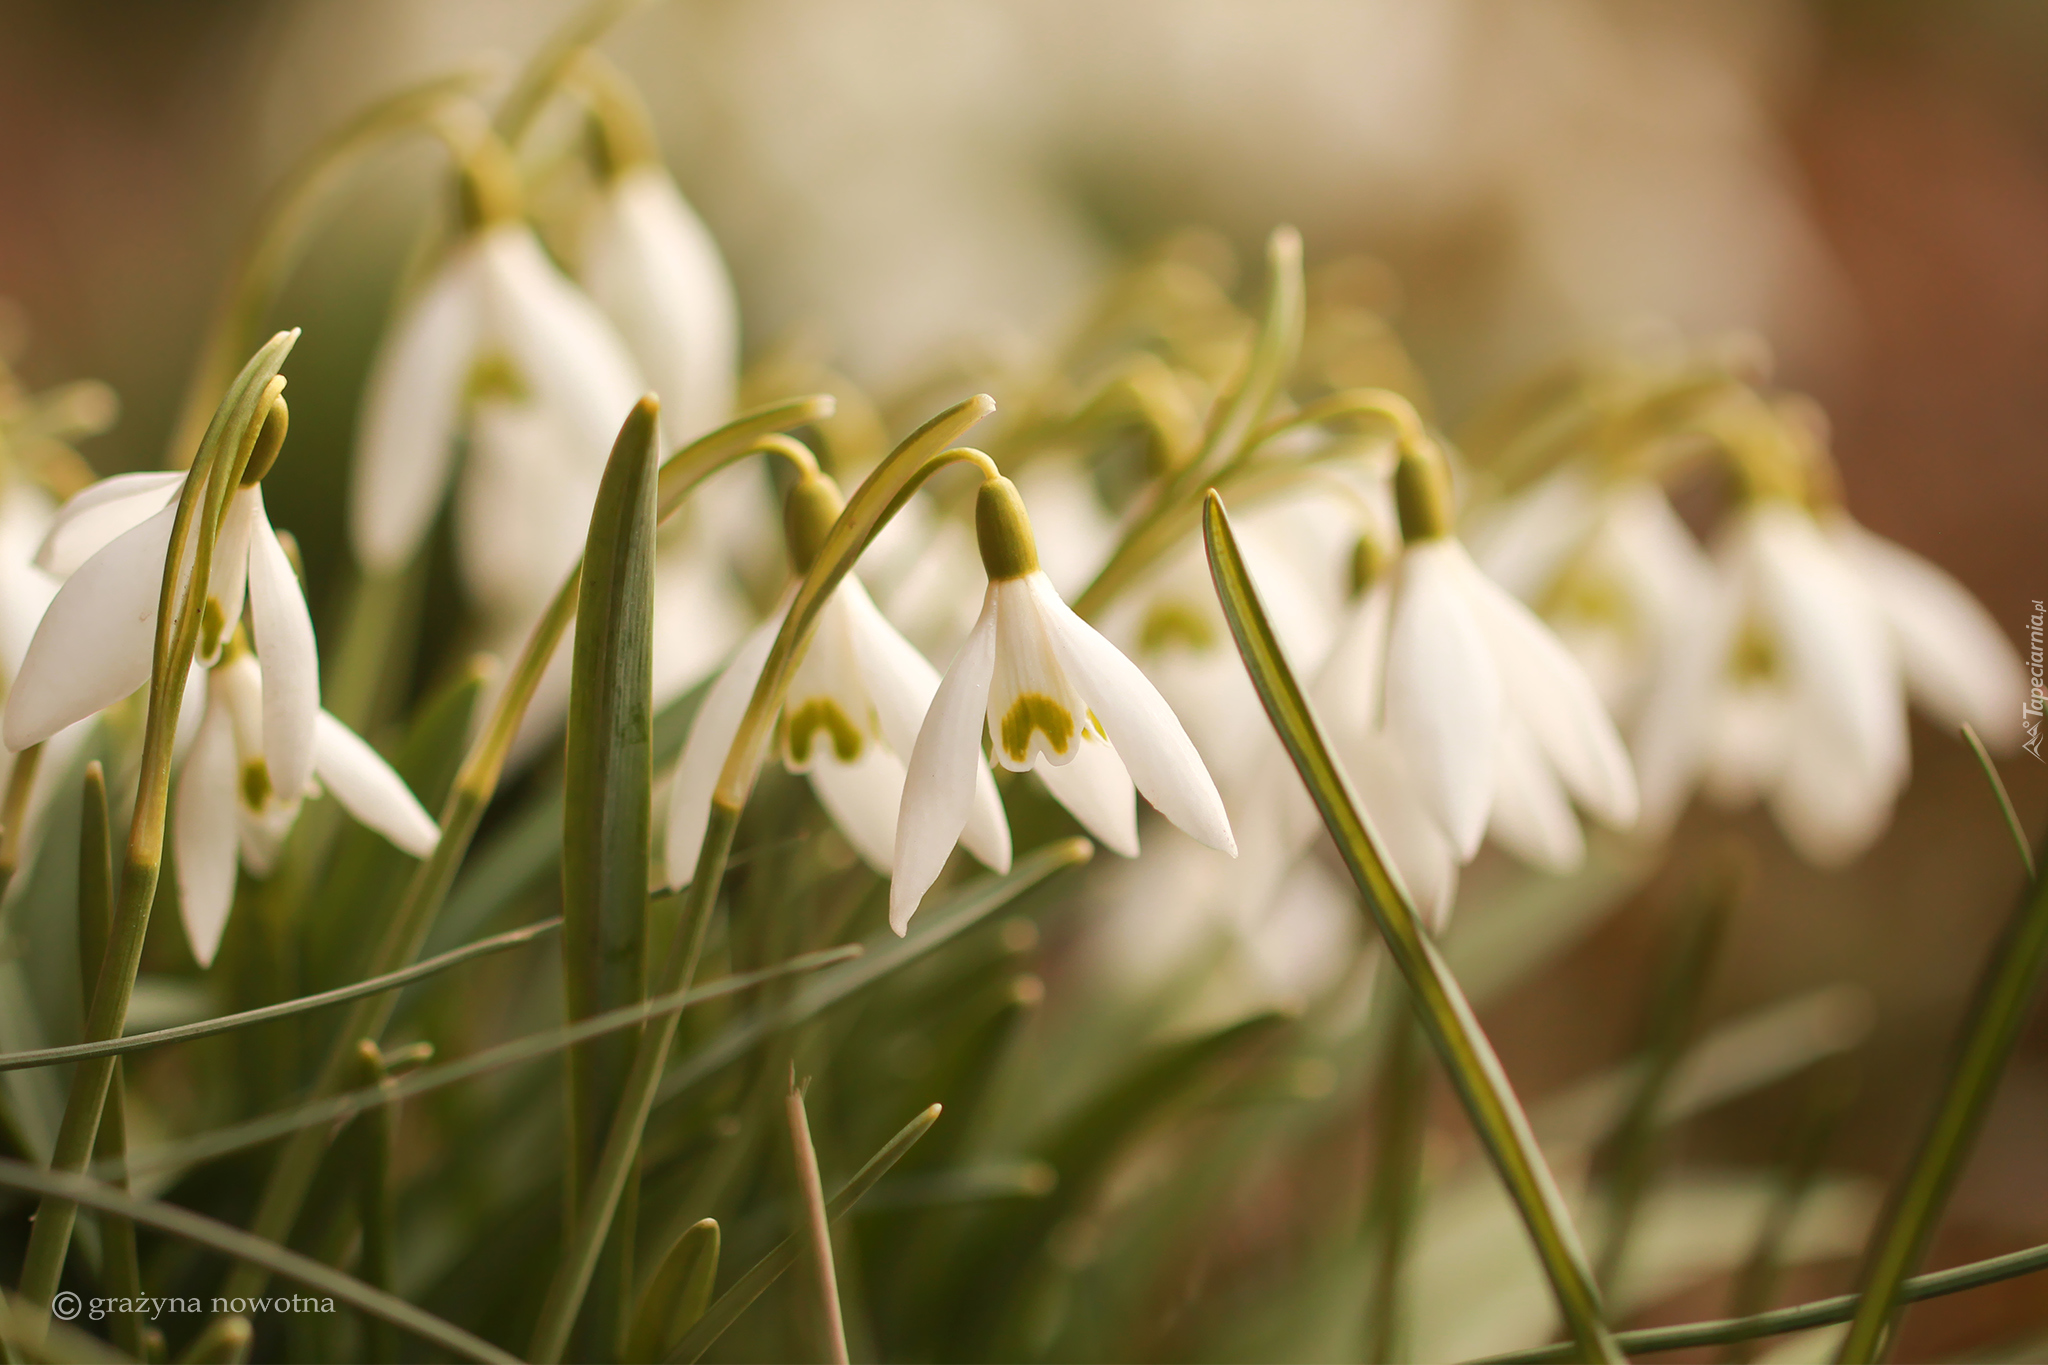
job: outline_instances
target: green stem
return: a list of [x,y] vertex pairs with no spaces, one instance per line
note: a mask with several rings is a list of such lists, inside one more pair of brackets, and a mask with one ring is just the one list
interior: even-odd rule
[[45,746],[39,742],[16,754],[9,776],[4,798],[0,803],[0,924],[4,924],[5,897],[20,862],[30,799]]
[[1365,1361],[1392,1362],[1400,1360],[1404,1344],[1402,1305],[1405,1261],[1420,1202],[1421,1162],[1427,1112],[1427,1078],[1413,1008],[1404,1001],[1390,1027],[1379,1105],[1373,1186],[1367,1220],[1374,1242],[1373,1271],[1367,1301]]
[[[434,851],[416,869],[371,961],[372,976],[396,971],[418,956],[493,795],[522,717],[575,612],[582,570],[579,562],[535,625],[492,711],[451,787],[440,821],[441,836]],[[669,458],[656,479],[661,517],[666,520],[705,477],[749,453],[761,438],[828,417],[834,407],[830,396],[816,395],[751,412],[704,436]],[[297,1133],[269,1172],[252,1226],[259,1234],[277,1242],[287,1238],[319,1165],[328,1135],[308,1128]],[[344,1088],[356,1040],[380,1037],[396,1000],[365,1001],[350,1012],[318,1076],[313,1093],[324,1097]],[[266,1271],[246,1261],[231,1274],[224,1291],[231,1298],[260,1294]]]
[[[396,1209],[391,1174],[391,1158],[396,1138],[397,1104],[393,1101],[374,1106],[352,1122],[357,1159],[356,1184],[361,1244],[358,1271],[363,1281],[388,1294],[393,1288]],[[383,1055],[375,1043],[365,1039],[359,1044],[358,1083],[364,1088],[385,1092],[391,1083]],[[365,1324],[365,1356],[371,1362],[387,1362],[397,1360],[397,1341],[391,1323],[374,1317]]]
[[[281,333],[251,358],[217,412],[192,473],[185,480],[177,505],[159,600],[155,649],[139,781],[112,935],[92,994],[85,1040],[113,1040],[122,1034],[140,960],[161,865],[176,724],[190,663],[196,647],[213,549],[226,503],[237,487],[281,384],[277,372],[298,334]],[[54,1171],[77,1172],[89,1161],[115,1066],[113,1057],[82,1061],[74,1073],[51,1162]],[[61,1278],[76,1215],[75,1203],[46,1194],[35,1217],[19,1293],[32,1304],[48,1304]],[[189,574],[185,571],[187,546],[191,549]]]
[[[82,808],[78,886],[78,926],[81,991],[91,991],[105,954],[112,927],[113,904],[111,831],[103,769],[95,760],[86,767]],[[101,1218],[103,1276],[110,1297],[135,1304],[143,1293],[133,1220],[109,1213]],[[125,1086],[121,1068],[116,1064],[94,1153],[99,1160],[119,1162],[126,1158]],[[130,1308],[113,1314],[112,1337],[123,1350],[140,1360],[144,1354],[143,1318]]]
[[1345,774],[1330,753],[1319,723],[1287,664],[1244,565],[1219,496],[1211,492],[1205,508],[1205,540],[1220,603],[1259,696],[1341,854],[1417,1004],[1417,1013],[1524,1223],[1582,1358],[1610,1362],[1622,1359],[1604,1322],[1599,1292],[1563,1200],[1501,1065],[1457,982],[1384,860]]
[[2044,965],[2048,965],[2048,880],[2033,883],[1993,948],[1980,979],[1945,1092],[1904,1178],[1895,1188],[1884,1219],[1868,1250],[1860,1303],[1837,1359],[1846,1363],[1877,1360],[1901,1306],[1901,1286],[1925,1254],[2023,1026]]
[[2015,843],[2023,866],[2030,881],[2038,876],[2037,867],[2022,824],[1995,764],[1973,726],[1966,722],[1960,727],[1962,736],[1976,758],[1991,788],[2007,827]]

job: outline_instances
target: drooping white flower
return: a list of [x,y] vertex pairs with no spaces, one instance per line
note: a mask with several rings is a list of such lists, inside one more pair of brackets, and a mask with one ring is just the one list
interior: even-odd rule
[[[374,751],[319,707],[318,657],[312,624],[297,577],[263,509],[260,485],[237,489],[227,504],[209,571],[195,670],[211,660],[204,712],[191,696],[180,717],[180,735],[191,734],[172,828],[187,926],[201,964],[209,963],[232,900],[236,847],[254,872],[265,873],[316,776],[360,820],[419,857],[439,839],[434,822]],[[92,485],[59,510],[37,555],[38,565],[66,577],[35,630],[0,724],[9,749],[24,749],[119,701],[148,682],[153,658],[160,588],[184,473],[124,475]],[[245,607],[261,656],[242,644]]]
[[586,223],[580,277],[590,297],[608,317],[662,399],[664,424],[672,441],[692,439],[729,418],[737,389],[739,324],[733,286],[716,243],[663,167],[651,161],[624,167],[600,189]]
[[351,535],[358,560],[372,572],[392,572],[413,558],[436,514],[453,471],[458,436],[467,431],[469,451],[457,513],[458,552],[466,583],[488,609],[514,617],[537,608],[575,562],[602,470],[621,418],[643,391],[638,371],[604,315],[550,262],[530,229],[515,220],[480,227],[452,250],[420,292],[403,306],[382,340],[366,382],[351,493]]
[[1029,523],[1014,485],[999,477],[984,484],[977,505],[977,532],[988,582],[981,616],[945,674],[911,753],[897,830],[890,924],[901,935],[961,834],[971,785],[983,763],[980,739],[986,729],[998,760],[1011,771],[1037,771],[1053,795],[1099,840],[1128,857],[1138,852],[1134,787],[1177,826],[1208,846],[1234,854],[1236,847],[1222,801],[1199,755],[1164,699],[1133,663],[1065,605],[1038,565]]
[[[904,792],[904,755],[910,753],[940,682],[937,672],[883,617],[857,579],[849,573],[820,610],[815,632],[791,679],[775,741],[787,769],[807,775],[819,800],[865,862],[886,875],[896,863],[898,811]],[[688,885],[700,853],[713,792],[787,609],[787,604],[748,636],[701,702],[674,778],[665,845],[669,885]],[[960,794],[961,837],[974,855],[996,871],[1008,871],[1011,855],[1010,836],[1001,801],[985,763]]]
[[314,702],[309,747],[301,748],[300,717],[270,703],[275,684],[289,676],[246,650],[237,636],[208,674],[203,717],[182,766],[175,795],[172,835],[182,918],[192,952],[200,967],[210,967],[232,906],[238,862],[260,877],[269,875],[306,796],[326,790],[357,820],[415,858],[429,855],[439,840],[439,829],[402,780],[368,744]]
[[1528,608],[1481,572],[1461,543],[1449,535],[1448,492],[1438,492],[1434,472],[1418,460],[1404,458],[1396,474],[1403,484],[1402,521],[1408,543],[1395,568],[1386,639],[1380,723],[1403,764],[1424,809],[1450,840],[1460,859],[1468,861],[1489,829],[1511,852],[1551,870],[1569,870],[1584,857],[1583,835],[1571,805],[1575,801],[1604,823],[1625,828],[1637,819],[1638,791],[1626,752],[1595,690],[1569,652]]

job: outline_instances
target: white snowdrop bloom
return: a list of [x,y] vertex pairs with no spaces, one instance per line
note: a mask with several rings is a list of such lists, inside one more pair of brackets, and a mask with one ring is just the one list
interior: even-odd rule
[[[895,864],[898,811],[904,788],[905,762],[940,683],[936,670],[882,615],[854,573],[848,573],[819,609],[812,635],[794,668],[778,719],[774,743],[787,770],[806,774],[821,803],[861,857],[885,876]],[[779,609],[747,637],[700,704],[673,781],[664,852],[670,885],[687,885],[694,876],[715,788],[794,594],[793,588]],[[785,529],[792,561],[807,571],[845,504],[832,481],[812,471],[791,487],[785,507]],[[960,817],[970,851],[992,868],[1006,872],[1011,861],[1011,839],[999,795],[985,763],[976,779],[960,793]]]
[[[175,795],[172,833],[182,917],[193,954],[202,968],[211,965],[232,906],[238,861],[259,877],[269,875],[306,795],[327,791],[356,819],[414,857],[427,857],[438,843],[439,828],[400,778],[368,744],[317,705],[317,694],[295,689],[297,660],[286,666],[268,655],[262,663],[236,637],[230,641],[221,662],[208,670],[203,717],[183,761]],[[295,695],[290,708],[275,704],[280,693]]]
[[452,475],[458,436],[468,434],[468,454],[457,511],[458,553],[467,586],[489,608],[511,616],[539,608],[575,561],[608,452],[624,415],[643,392],[640,374],[604,315],[550,262],[528,226],[500,220],[475,231],[451,251],[419,293],[402,307],[379,346],[365,388],[351,492],[351,538],[358,559],[371,572],[394,572],[416,555]]
[[[774,742],[787,769],[806,774],[823,807],[866,863],[886,875],[897,862],[898,815],[905,783],[904,755],[911,752],[940,681],[936,670],[882,615],[856,577],[849,573],[820,610],[815,632],[792,677]],[[669,885],[688,885],[694,874],[715,787],[787,609],[787,604],[748,636],[701,702],[674,778],[665,845]],[[1001,800],[985,763],[960,792],[956,833],[981,862],[1000,872],[1010,867],[1011,842]]]
[[983,764],[980,736],[986,728],[998,760],[1011,771],[1037,771],[1051,792],[1097,839],[1129,857],[1138,851],[1134,787],[1171,821],[1203,844],[1234,855],[1236,847],[1222,801],[1197,751],[1157,689],[1124,655],[1067,607],[1039,567],[1030,525],[1015,486],[999,476],[983,485],[977,501],[977,537],[988,582],[980,617],[946,673],[911,753],[897,828],[890,924],[901,935],[961,834],[971,786]]
[[[92,484],[65,504],[54,519],[34,562],[63,581],[37,626],[9,695],[1,729],[8,747],[18,751],[122,699],[149,681],[162,579],[184,472],[121,475]],[[293,751],[303,753],[310,744],[311,708],[317,708],[317,669],[310,620],[299,584],[263,509],[260,485],[238,488],[226,504],[209,568],[195,663],[216,659],[243,614],[245,599],[266,653],[287,671],[276,704],[299,717]]]
[[1467,861],[1489,829],[1511,851],[1548,869],[1569,869],[1583,857],[1583,836],[1572,808],[1573,799],[1605,824],[1623,828],[1636,821],[1637,785],[1616,729],[1584,672],[1556,637],[1526,606],[1485,576],[1449,530],[1448,497],[1432,467],[1404,457],[1397,470],[1407,545],[1396,565],[1385,648],[1382,723],[1424,809]]
[[600,189],[585,225],[580,278],[591,299],[611,321],[662,400],[664,425],[671,440],[690,440],[729,419],[737,390],[739,322],[732,284],[716,242],[661,165],[643,160],[618,172]]
[[1660,829],[1675,820],[1695,785],[1703,780],[1711,797],[1730,807],[1764,799],[1796,851],[1817,865],[1839,865],[1860,856],[1881,833],[1910,769],[1905,710],[1909,694],[1945,725],[1970,721],[1995,745],[2015,741],[2026,679],[2015,652],[1983,609],[1947,575],[1833,510],[1817,517],[1789,499],[1773,496],[1747,507],[1727,531],[1716,555],[1721,585],[1715,609],[1664,673],[1643,717],[1638,752],[1647,822]]

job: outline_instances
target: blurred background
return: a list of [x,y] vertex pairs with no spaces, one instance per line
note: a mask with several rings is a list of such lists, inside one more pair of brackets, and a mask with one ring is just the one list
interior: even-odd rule
[[[2021,641],[2030,604],[2048,589],[2048,8],[2020,0],[1932,3],[1627,0],[1225,3],[1221,0],[1017,1],[674,0],[633,14],[605,45],[655,106],[671,168],[722,244],[739,285],[749,355],[802,345],[881,395],[913,386],[965,351],[1027,358],[1054,343],[1116,266],[1178,228],[1212,228],[1248,261],[1273,223],[1300,227],[1311,263],[1362,252],[1385,266],[1372,278],[1449,424],[1501,385],[1584,344],[1651,327],[1756,330],[1776,351],[1778,379],[1826,406],[1855,516],[1956,573]],[[267,189],[312,142],[377,95],[465,63],[508,70],[570,11],[560,0],[188,0],[176,3],[0,3],[0,331],[33,387],[92,375],[121,394],[123,420],[85,448],[102,473],[159,464],[207,319]],[[1487,1019],[1520,1090],[1537,1099],[1622,1056],[1635,1037],[1648,967],[1679,876],[1735,827],[1762,863],[1722,961],[1708,1014],[1724,1016],[1823,982],[1855,983],[1876,1007],[1867,1074],[1831,1159],[1881,1177],[1896,1169],[1922,1120],[1972,978],[2021,879],[1982,779],[1961,745],[1915,721],[1916,780],[1884,842],[1848,871],[1822,874],[1795,860],[1765,820],[1694,815],[1663,877]],[[294,458],[272,501],[280,525],[339,525],[309,510],[340,495],[360,379],[421,214],[439,192],[440,153],[425,145],[378,161],[293,282],[278,319],[308,327],[293,363]],[[1934,1259],[1943,1264],[2048,1240],[2048,1027],[2038,1021],[1999,1101]],[[2048,1323],[2040,1282],[2024,1279],[1916,1309],[1901,1357],[1950,1355]],[[1685,1143],[1733,1160],[1780,1157],[1797,1096],[1767,1091],[1688,1129]],[[2048,769],[2021,755],[2004,773],[2030,831],[2048,824]],[[1803,1296],[1846,1287],[1846,1262],[1786,1288]],[[305,545],[317,585],[340,548],[313,535]]]

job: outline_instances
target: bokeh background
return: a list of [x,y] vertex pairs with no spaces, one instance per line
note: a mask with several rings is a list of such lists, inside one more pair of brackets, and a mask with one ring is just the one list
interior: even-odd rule
[[[1450,424],[1496,387],[1574,347],[1646,329],[1753,330],[1772,344],[1780,383],[1813,393],[1830,413],[1850,507],[1863,522],[1953,570],[2022,641],[2030,602],[2048,594],[2048,11],[2024,0],[1681,3],[1677,0],[1376,0],[1250,4],[1207,0],[871,0],[671,0],[632,16],[606,46],[653,103],[675,173],[722,243],[740,287],[749,353],[802,344],[881,395],[913,386],[965,350],[1027,355],[1053,341],[1117,264],[1175,229],[1206,227],[1248,259],[1274,222],[1297,224],[1314,262],[1364,252],[1385,267],[1373,278]],[[568,12],[561,0],[53,0],[0,10],[0,336],[34,385],[94,375],[120,392],[123,420],[85,449],[104,473],[159,464],[210,310],[267,189],[304,148],[369,99],[460,64],[507,70]],[[1538,1098],[1622,1056],[1634,1035],[1646,971],[1684,872],[1733,831],[1756,850],[1760,874],[1734,925],[1708,1012],[1727,1015],[1820,983],[1852,983],[1874,1009],[1862,1084],[1831,1160],[1882,1177],[1897,1168],[1925,1111],[1971,979],[2021,878],[1975,766],[1953,738],[1918,728],[1915,781],[1886,840],[1846,872],[1820,873],[1798,864],[1765,821],[1696,815],[1680,833],[1672,870],[1487,1020],[1521,1091]],[[360,377],[420,216],[438,190],[439,154],[425,147],[379,160],[294,280],[279,319],[308,327],[293,365],[294,459],[272,496],[280,524],[334,528]],[[2048,1026],[2038,1020],[2003,1092],[1935,1256],[1944,1263],[2048,1240]],[[1915,1311],[1901,1357],[1950,1355],[2048,1325],[2048,1292],[2023,1279]],[[1772,1091],[1688,1129],[1684,1142],[1735,1160],[1781,1156],[1797,1096]],[[2022,755],[2004,773],[2030,831],[2048,825],[2048,769]],[[317,584],[340,547],[314,533],[305,544]],[[1818,1269],[1787,1292],[1843,1288],[1843,1265]]]

